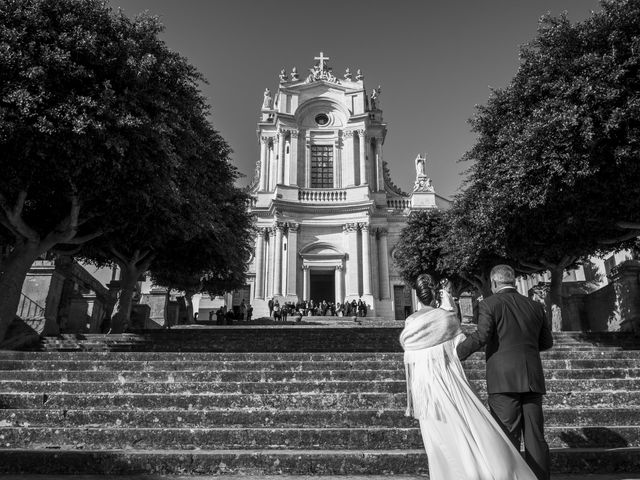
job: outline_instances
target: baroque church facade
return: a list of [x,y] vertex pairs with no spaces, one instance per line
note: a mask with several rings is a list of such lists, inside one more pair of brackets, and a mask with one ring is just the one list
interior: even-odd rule
[[295,68],[288,74],[282,69],[275,94],[265,89],[258,127],[259,155],[253,180],[248,188],[251,195],[250,211],[255,216],[257,231],[254,254],[249,269],[249,280],[246,288],[233,294],[233,306],[243,301],[254,305],[254,318],[269,315],[267,300],[274,298],[282,302],[309,300],[341,303],[361,298],[368,306],[370,316],[403,319],[415,308],[415,300],[393,265],[392,254],[408,216],[413,209],[448,207],[449,201],[436,193],[425,171],[426,160],[420,156],[415,160],[416,180],[412,194],[404,193],[391,180],[383,149],[387,130],[380,103],[380,87],[367,94],[361,70],[354,74],[348,68],[341,78],[336,77],[322,52],[307,75],[300,76]]

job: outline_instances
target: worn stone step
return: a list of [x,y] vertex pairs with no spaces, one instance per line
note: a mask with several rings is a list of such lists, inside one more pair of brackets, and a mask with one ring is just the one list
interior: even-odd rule
[[[72,371],[46,370],[42,371],[0,370],[0,379],[6,381],[18,381],[29,382],[40,381],[77,382],[81,381],[94,382],[132,383],[137,382],[250,382],[359,381],[393,380],[405,381],[404,369],[399,365],[396,369],[352,370],[334,370],[272,371],[248,370],[197,371],[187,370],[147,371],[124,370],[118,371]],[[616,369],[575,369],[571,370],[561,369],[546,369],[545,374],[546,380],[559,379],[640,379],[640,368]],[[465,370],[468,380],[485,380],[485,369]]]
[[[307,427],[387,427],[412,428],[418,424],[412,417],[406,417],[404,409],[350,410],[306,410],[289,408],[282,410],[177,410],[159,409],[137,410],[105,409],[82,410],[70,409],[35,409],[10,409],[0,410],[0,426],[5,427],[49,426],[70,427],[92,427],[151,428],[161,426],[167,428],[196,428],[205,426],[214,427],[280,427],[284,428]],[[640,416],[640,408],[555,408],[544,403],[545,425],[550,427],[567,425],[575,427],[586,426],[621,426],[636,425]]]
[[[281,409],[294,408],[317,409],[397,409],[406,407],[406,393],[400,393],[302,393],[252,394],[240,395],[236,393],[226,394],[215,393],[193,394],[186,392],[178,394],[142,394],[120,393],[115,390],[98,394],[52,393],[0,393],[0,407],[7,409],[49,408],[78,409],[103,409],[107,408],[126,409],[152,409],[161,407],[171,409],[197,410],[208,409]],[[560,408],[601,407],[608,408],[620,406],[636,407],[640,406],[640,391],[570,392],[551,392],[545,396],[545,404]],[[481,400],[485,401],[485,395],[480,395]]]
[[[144,394],[170,393],[181,394],[199,394],[222,393],[252,394],[291,393],[372,393],[381,392],[398,393],[406,391],[406,384],[405,380],[347,381],[327,381],[319,379],[312,381],[209,382],[126,382],[124,378],[119,382],[85,382],[35,381],[29,382],[0,380],[0,392],[59,393],[93,394],[117,392],[121,393]],[[640,394],[640,379],[619,379],[551,379],[546,381],[547,392],[638,391]],[[483,393],[486,389],[486,382],[482,380],[471,380],[469,383],[474,391]]]
[[[428,471],[427,456],[422,450],[358,450],[354,451],[336,450],[264,450],[260,449],[200,451],[113,450],[8,449],[0,450],[0,474],[15,474],[19,473],[129,475],[141,474],[170,475],[251,475],[255,476],[274,475],[386,475],[399,474],[426,475]],[[587,472],[591,473],[640,472],[640,448],[625,448],[551,449],[552,471],[559,473]]]
[[[240,361],[268,361],[272,362],[285,361],[319,362],[338,361],[367,361],[378,362],[398,360],[402,361],[403,354],[390,352],[364,353],[360,352],[350,353],[341,352],[299,353],[276,352],[272,353],[205,352],[192,352],[188,353],[178,352],[13,352],[5,351],[0,353],[0,360],[19,360],[53,362],[61,360],[66,361],[158,361],[170,361],[187,363],[215,361],[219,362]],[[552,349],[541,353],[542,359],[562,359],[566,358],[577,359],[616,359],[631,358],[640,359],[640,351],[632,351],[613,348],[578,348],[568,347],[564,349]],[[484,352],[476,352],[470,359],[484,360]]]
[[[399,369],[403,368],[401,359],[390,361],[370,361],[346,360],[340,361],[316,361],[312,362],[292,361],[245,361],[241,360],[233,361],[186,362],[162,361],[122,361],[116,360],[94,361],[59,360],[46,362],[42,361],[22,360],[0,360],[0,370],[22,370],[45,371],[51,370],[72,371],[77,370],[114,371],[129,370],[148,371],[191,370],[196,371],[257,370],[277,370],[292,371],[315,370],[365,370],[394,368]],[[639,357],[604,359],[595,358],[591,359],[568,359],[552,360],[542,359],[544,369],[596,369],[619,368],[640,368],[640,355]],[[472,370],[486,368],[485,360],[468,360],[463,363],[464,368]]]
[[[379,427],[306,427],[284,428],[267,427],[255,428],[222,427],[170,428],[162,426],[157,428],[129,428],[87,427],[76,428],[62,427],[0,427],[1,448],[40,448],[139,449],[242,449],[248,447],[270,449],[359,449],[366,445],[370,449],[383,450],[397,448],[421,449],[423,445],[419,428]],[[545,436],[551,448],[640,447],[640,426],[573,427],[546,427]]]

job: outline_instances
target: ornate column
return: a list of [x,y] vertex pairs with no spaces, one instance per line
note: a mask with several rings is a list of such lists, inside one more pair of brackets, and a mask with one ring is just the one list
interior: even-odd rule
[[268,237],[267,264],[267,271],[265,285],[266,288],[265,293],[265,298],[269,298],[273,297],[274,293],[274,257],[275,233],[275,228],[270,226],[267,230]]
[[268,137],[262,136],[260,140],[261,147],[260,158],[260,172],[259,191],[265,191],[267,188],[268,179],[267,178],[267,174],[268,170],[267,165],[267,147]]
[[298,186],[298,130],[290,130],[290,139],[291,137],[289,160],[289,185]]
[[360,186],[368,183],[367,175],[366,160],[366,151],[367,137],[364,129],[358,130],[359,138],[359,150],[360,180]]
[[277,169],[276,184],[284,184],[284,165],[286,145],[285,138],[285,132],[282,128],[278,132],[278,148],[277,165]]
[[369,224],[365,223],[361,223],[360,226],[362,234],[362,256],[363,278],[363,295],[371,295],[371,260],[370,249],[369,228]]
[[287,284],[287,295],[297,295],[297,241],[299,226],[297,223],[288,223],[288,230],[287,234],[288,238],[288,270],[287,275],[288,279]]
[[276,222],[275,231],[274,258],[275,269],[274,272],[274,289],[273,296],[282,296],[282,240],[284,225],[282,222]]
[[256,238],[255,276],[255,292],[254,294],[255,298],[264,298],[264,242],[265,228],[258,228],[258,234]]
[[345,140],[344,143],[343,168],[343,180],[344,178],[343,186],[349,187],[355,185],[355,173],[354,150],[354,130],[345,130],[343,134]]
[[342,269],[343,269],[342,265],[335,266],[335,303],[337,304],[338,302],[342,303],[343,299],[342,294]]
[[346,263],[346,296],[351,297],[356,297],[359,295],[358,262],[357,228],[357,223],[348,223],[343,225],[343,230],[345,238],[345,244],[348,257]]
[[338,137],[334,143],[334,188],[342,188],[343,184],[342,183],[342,140]]
[[303,300],[309,300],[310,292],[310,268],[307,264],[302,266],[303,274]]
[[377,228],[375,227],[370,227],[369,231],[370,257],[372,259],[371,266],[371,291],[375,298],[380,298],[379,279],[379,273],[378,252],[378,246],[376,238]]
[[304,186],[306,188],[310,188],[311,184],[311,145],[310,132],[307,130],[305,137],[305,143],[304,156],[305,154],[304,163],[304,179],[305,177]]
[[377,191],[384,191],[384,183],[383,154],[383,139],[380,137],[376,137],[376,156],[377,178]]
[[379,239],[378,248],[379,259],[378,261],[380,272],[380,298],[385,299],[390,298],[389,264],[388,257],[388,244],[387,240],[388,232],[387,228],[378,228],[378,241]]
[[278,175],[278,165],[279,161],[277,152],[278,152],[279,147],[277,135],[273,140],[273,142],[270,151],[270,191],[274,191],[276,186]]

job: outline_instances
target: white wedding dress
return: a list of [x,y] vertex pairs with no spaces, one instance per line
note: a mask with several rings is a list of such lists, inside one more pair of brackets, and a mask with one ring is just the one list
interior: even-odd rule
[[[408,412],[419,420],[423,440],[428,459],[430,480],[536,480],[535,476],[519,453],[470,387],[456,352],[456,346],[465,338],[464,334],[456,332],[454,337],[438,344],[405,353],[405,361],[410,358],[411,370],[407,369],[408,390],[410,395]],[[425,314],[444,312],[436,309]],[[442,313],[429,316],[442,317]],[[436,323],[442,319],[434,319]]]

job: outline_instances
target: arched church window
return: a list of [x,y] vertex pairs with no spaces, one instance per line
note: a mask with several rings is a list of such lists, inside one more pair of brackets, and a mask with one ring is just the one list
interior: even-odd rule
[[333,188],[333,145],[313,145],[311,148],[311,188]]

